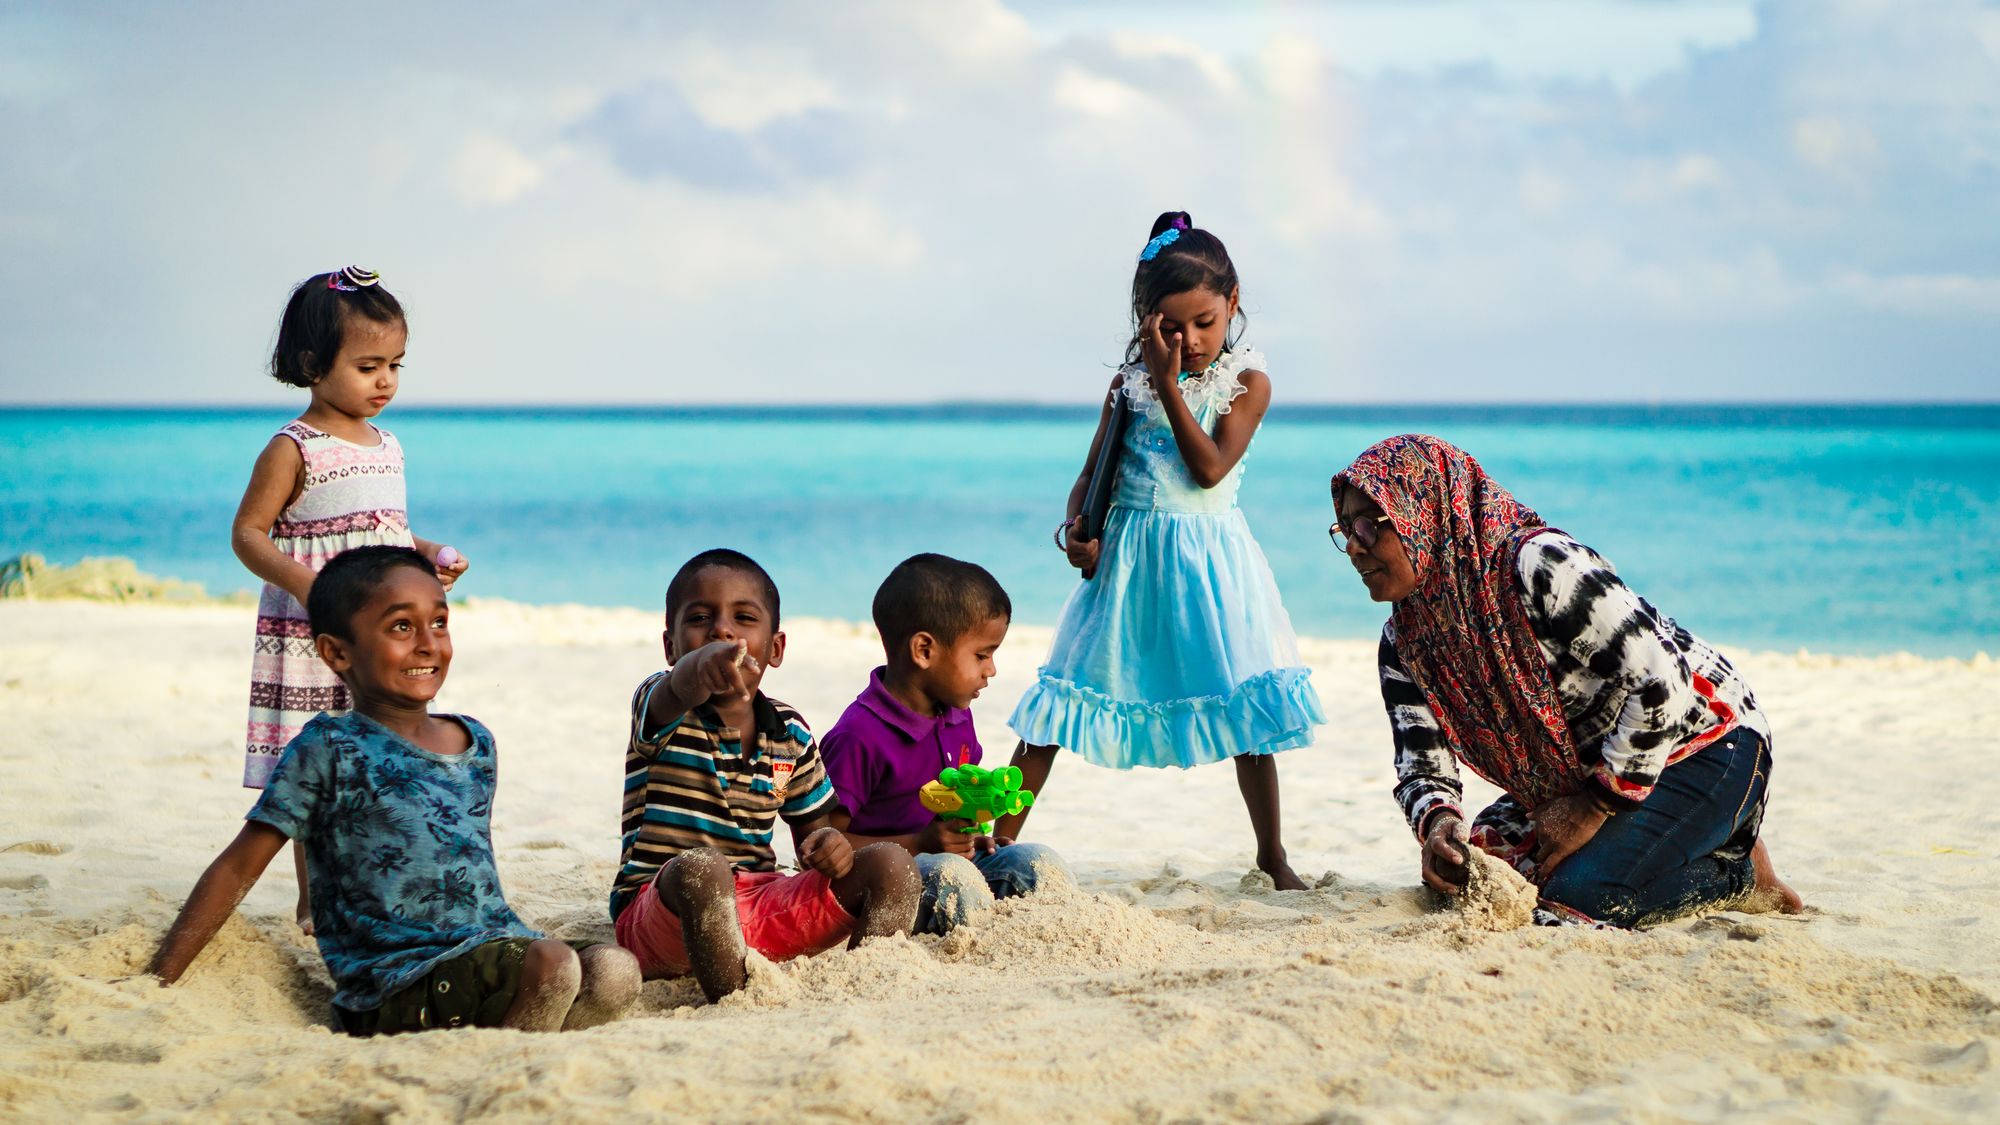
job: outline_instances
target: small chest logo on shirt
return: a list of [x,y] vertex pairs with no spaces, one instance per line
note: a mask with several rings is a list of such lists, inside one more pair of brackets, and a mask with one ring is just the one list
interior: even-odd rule
[[786,795],[787,789],[795,767],[795,763],[792,759],[782,758],[775,758],[772,763],[772,785],[774,794],[780,798]]

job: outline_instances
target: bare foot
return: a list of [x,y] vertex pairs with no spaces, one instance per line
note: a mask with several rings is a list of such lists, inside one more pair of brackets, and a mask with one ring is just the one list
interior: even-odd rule
[[1286,860],[1281,858],[1274,861],[1259,860],[1258,867],[1272,878],[1276,890],[1308,890],[1308,885],[1295,872]]
[[1760,837],[1754,845],[1750,856],[1753,866],[1755,882],[1753,896],[1766,904],[1766,909],[1774,908],[1785,914],[1800,914],[1805,905],[1801,896],[1779,878],[1765,842]]

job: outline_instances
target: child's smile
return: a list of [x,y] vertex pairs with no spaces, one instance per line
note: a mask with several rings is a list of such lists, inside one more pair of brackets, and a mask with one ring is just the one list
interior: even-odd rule
[[329,662],[347,681],[360,711],[376,705],[421,710],[437,695],[447,674],[454,650],[448,628],[449,611],[442,586],[435,577],[411,565],[391,571],[351,620],[352,640],[336,640],[340,662]]

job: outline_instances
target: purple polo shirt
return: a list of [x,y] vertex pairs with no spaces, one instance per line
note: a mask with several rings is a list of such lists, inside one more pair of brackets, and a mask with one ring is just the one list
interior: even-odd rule
[[917,793],[923,784],[935,780],[944,767],[980,763],[982,754],[969,709],[952,709],[942,716],[920,715],[896,698],[883,684],[883,667],[873,670],[868,686],[820,741],[819,752],[840,803],[851,812],[850,831],[865,836],[887,836],[919,833],[934,817],[921,804]]

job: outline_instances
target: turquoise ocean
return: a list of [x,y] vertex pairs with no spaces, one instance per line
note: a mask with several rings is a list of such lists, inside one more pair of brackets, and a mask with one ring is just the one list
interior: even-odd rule
[[[1634,587],[1695,632],[1727,645],[1834,652],[2000,653],[2000,406],[1279,407],[1251,448],[1241,501],[1302,635],[1372,638],[1384,617],[1328,543],[1328,478],[1374,439],[1405,431],[1431,432],[1463,446],[1544,518],[1604,552]],[[1019,405],[861,408],[393,408],[381,420],[406,446],[412,524],[422,536],[453,544],[475,561],[462,592],[538,603],[655,606],[674,567],[697,549],[728,544],[758,557],[781,584],[785,614],[866,620],[876,582],[901,557],[931,549],[985,564],[1011,591],[1018,621],[1051,624],[1076,580],[1049,538],[1090,440],[1094,410]],[[64,564],[86,556],[126,555],[154,574],[197,580],[217,594],[256,586],[229,550],[229,524],[257,451],[291,415],[262,409],[0,409],[0,559],[32,550]]]

